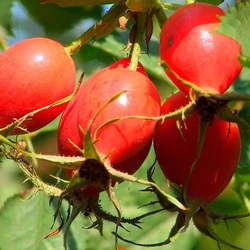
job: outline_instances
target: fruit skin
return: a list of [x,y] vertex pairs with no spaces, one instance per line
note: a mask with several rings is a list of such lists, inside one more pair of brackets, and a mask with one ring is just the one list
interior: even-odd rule
[[[220,21],[220,16],[224,16],[225,12],[217,6],[205,3],[194,3],[183,6],[173,13],[166,22],[162,30],[160,38],[160,54],[161,60],[165,62],[178,76],[193,83],[201,88],[211,92],[224,93],[238,76],[241,70],[241,66],[238,59],[241,50],[237,41],[222,34],[213,31],[219,27]],[[165,69],[166,73],[176,86],[183,92],[188,93],[189,88],[178,80],[169,70]]]
[[[208,126],[202,151],[200,158],[195,168],[190,180],[187,192],[187,197],[194,199],[202,200],[208,203],[214,200],[226,187],[230,181],[236,169],[239,160],[240,152],[240,136],[237,124],[233,123],[229,123],[214,116],[214,122]],[[166,178],[171,182],[183,187],[185,185],[192,164],[195,159],[197,147],[198,125],[198,115],[197,110],[192,116],[185,118],[185,124],[180,120],[183,136],[179,133],[176,123],[176,119],[165,120],[165,122],[158,125],[154,138],[154,148],[158,162]],[[161,114],[165,114],[175,110],[188,103],[189,99],[182,91],[172,96],[162,105]]]
[[[0,98],[0,128],[4,127],[12,122],[14,118],[19,118],[30,112],[51,104],[73,93],[75,87],[76,75],[75,65],[73,60],[66,52],[63,46],[56,41],[50,39],[39,37],[23,40],[13,45],[0,55],[0,83],[1,87]],[[22,124],[22,127],[31,132],[36,130],[44,126],[56,118],[65,108],[67,103],[56,106],[40,112],[31,117]],[[23,133],[19,130],[15,130],[14,134]]]
[[[92,126],[91,131],[92,139],[95,132],[99,126],[111,119],[137,115],[150,117],[159,115],[160,111],[160,98],[157,90],[150,79],[139,73],[128,69],[119,68],[108,70],[101,70],[88,79],[81,87],[66,109],[61,119],[59,127],[58,143],[60,154],[71,155],[75,155],[79,153],[69,141],[70,140],[80,147],[82,147],[83,135],[78,126],[81,126],[85,132],[90,122],[99,110],[114,96],[124,91],[120,96],[106,107],[96,118]],[[145,121],[144,119],[130,118],[117,121],[106,126],[100,130],[97,134],[95,146],[99,154],[106,156],[110,154],[108,157],[112,165],[130,158],[143,149],[152,138],[156,121]]]

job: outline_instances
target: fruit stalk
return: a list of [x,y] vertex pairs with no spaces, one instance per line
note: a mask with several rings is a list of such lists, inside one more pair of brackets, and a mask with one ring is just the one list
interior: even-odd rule
[[81,35],[74,41],[72,43],[65,47],[65,49],[69,55],[71,55],[78,51],[83,45],[84,44],[91,38],[98,35],[98,39],[99,38],[110,33],[114,30],[116,26],[114,26],[115,22],[123,13],[126,9],[126,6],[122,4],[118,3],[119,4],[114,4],[110,9],[102,18],[102,19],[93,25]]
[[146,20],[146,13],[142,12],[138,12],[137,17],[136,35],[135,38],[132,50],[132,53],[131,60],[129,68],[132,70],[136,71],[137,70],[138,62],[140,57],[141,51],[141,45],[143,41],[143,37],[145,28]]
[[154,12],[160,27],[162,30],[162,28],[165,23],[167,19],[166,13],[165,12],[163,8],[163,4],[161,2],[157,2],[154,6],[153,8],[153,12]]

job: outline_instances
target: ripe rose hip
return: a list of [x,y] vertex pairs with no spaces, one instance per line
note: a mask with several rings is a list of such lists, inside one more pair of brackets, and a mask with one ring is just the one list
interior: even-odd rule
[[[75,85],[76,75],[75,65],[73,60],[66,52],[63,46],[56,41],[50,39],[39,37],[21,40],[9,48],[0,55],[0,84],[1,88],[0,95],[0,129],[13,122],[14,119],[18,119],[31,112],[53,103],[73,93]],[[56,118],[65,108],[68,103],[64,103],[57,106],[49,108],[38,113],[24,121],[20,126],[30,132],[38,129],[44,126]],[[16,134],[23,133],[23,131],[15,129],[12,133]]]
[[[220,22],[220,16],[224,16],[225,12],[220,7],[205,3],[194,3],[183,6],[173,13],[166,22],[162,30],[160,40],[160,54],[161,60],[165,62],[168,66],[173,71],[181,78],[190,82],[207,91],[215,93],[224,93],[230,87],[241,71],[241,66],[238,59],[241,49],[237,41],[223,34],[217,33],[215,31],[219,26]],[[167,69],[165,69],[166,73],[176,86],[182,91],[189,94],[189,87],[184,84],[174,75]]]
[[[192,174],[188,185],[187,194],[188,198],[204,201],[208,203],[212,201],[226,188],[232,177],[237,167],[240,154],[240,138],[239,129],[237,124],[221,120],[215,116],[213,123],[208,125],[201,154]],[[180,126],[177,127],[177,119],[172,119],[166,120],[162,123],[159,123],[154,137],[154,148],[158,162],[166,178],[171,182],[175,183],[183,188],[187,181],[192,165],[196,158],[197,148],[197,144],[199,129],[199,121],[197,110],[194,114],[186,118],[185,121],[180,120]],[[161,114],[166,114],[186,105],[190,101],[188,95],[182,92],[178,92],[165,101],[161,108]]]
[[[81,155],[74,145],[83,148],[84,133],[79,128],[81,127],[85,132],[90,123],[100,109],[106,105],[109,100],[119,93],[122,94],[106,106],[96,117],[91,127],[91,134],[94,145],[98,153],[102,158],[106,156],[112,167],[120,171],[132,174],[139,168],[147,156],[150,148],[156,122],[138,118],[121,119],[108,124],[98,131],[99,127],[112,119],[121,118],[128,116],[143,116],[147,117],[158,116],[160,113],[160,98],[157,90],[149,78],[142,74],[132,70],[118,66],[118,68],[106,68],[96,73],[85,82],[71,101],[64,112],[60,122],[58,134],[58,147],[60,155]],[[94,196],[101,191],[91,186],[81,193],[88,196]],[[72,171],[68,169],[67,173],[70,178],[72,175]]]

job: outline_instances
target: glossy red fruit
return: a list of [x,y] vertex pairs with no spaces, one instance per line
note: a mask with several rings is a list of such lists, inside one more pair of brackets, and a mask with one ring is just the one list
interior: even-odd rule
[[[63,46],[59,43],[53,40],[40,37],[23,40],[15,44],[0,55],[0,83],[1,87],[0,96],[0,128],[4,127],[12,122],[14,118],[18,119],[26,114],[51,104],[73,93],[75,85],[76,73],[74,62],[70,56],[66,52]],[[44,110],[31,117],[22,124],[22,127],[30,131],[34,131],[44,126],[56,118],[65,108],[68,103],[64,103],[55,107]],[[22,131],[15,130],[14,133],[22,133]]]
[[[160,100],[158,92],[153,83],[144,75],[126,68],[107,69],[107,68],[98,72],[86,81],[81,87],[74,98],[70,102],[63,115],[60,122],[58,136],[58,147],[60,155],[79,155],[79,153],[70,141],[77,145],[78,147],[83,148],[83,141],[84,137],[83,133],[79,130],[79,125],[85,131],[96,114],[109,100],[119,93],[123,93],[119,97],[105,107],[96,118],[91,128],[92,140],[95,133],[100,126],[111,119],[137,115],[146,117],[157,116],[160,114]],[[156,122],[137,118],[130,118],[117,121],[107,125],[97,132],[95,146],[99,154],[103,157],[109,155],[108,159],[114,168],[132,174],[138,169],[147,156],[150,146]]]
[[[237,77],[242,69],[238,59],[241,50],[239,44],[234,40],[222,34],[215,32],[221,22],[220,17],[225,15],[224,11],[218,7],[207,3],[192,3],[184,6],[180,8],[171,15],[163,27],[160,39],[160,56],[162,61],[165,61],[168,66],[180,77],[195,84],[201,88],[211,92],[223,93],[227,90]],[[177,87],[188,94],[189,88],[178,80],[174,75],[167,70],[165,70],[167,74]]]
[[[236,169],[239,160],[240,152],[240,139],[239,130],[237,124],[227,122],[215,117],[213,123],[208,126],[201,154],[190,180],[187,191],[187,196],[204,201],[208,203],[212,201],[226,188],[232,177]],[[171,182],[183,187],[186,182],[192,165],[196,157],[198,130],[198,115],[196,111],[192,116],[185,118],[185,124],[181,121],[180,122],[182,135],[176,126],[176,119],[165,120],[164,123],[159,123],[154,139],[154,146],[157,159],[162,170],[166,178]],[[179,92],[169,98],[162,106],[161,113],[165,114],[175,110],[188,103],[189,99],[183,92]]]
[[[59,152],[66,155],[75,155],[79,153],[69,140],[76,144],[77,146],[82,147],[83,138],[83,134],[79,129],[79,125],[85,132],[90,122],[99,110],[114,96],[124,91],[118,98],[111,103],[98,115],[93,124],[91,130],[92,137],[100,126],[111,119],[137,115],[149,117],[159,115],[160,111],[160,98],[157,90],[150,79],[139,73],[128,69],[120,69],[102,70],[98,72],[86,81],[72,100],[66,109],[60,121],[58,138]],[[112,164],[116,164],[133,156],[146,146],[151,139],[154,131],[155,121],[151,121],[135,118],[130,119],[124,119],[110,124],[101,129],[96,136],[97,142],[94,144],[97,150],[103,157],[109,154],[109,159]]]
[[[117,61],[113,64],[107,67],[107,69],[122,68],[128,68],[130,64],[131,60],[131,58],[127,57],[128,58],[123,58]],[[148,76],[146,71],[143,66],[139,61],[138,63],[137,72],[139,72],[146,76]]]

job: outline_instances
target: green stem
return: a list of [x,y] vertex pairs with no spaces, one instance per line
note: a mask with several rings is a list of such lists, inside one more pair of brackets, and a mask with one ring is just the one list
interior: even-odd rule
[[138,12],[137,16],[137,20],[136,33],[135,40],[133,46],[131,60],[129,68],[136,71],[137,69],[138,63],[141,53],[141,45],[143,41],[143,37],[145,28],[146,20],[146,13],[142,12]]
[[[78,51],[83,44],[84,44],[91,38],[97,35],[104,35],[103,33],[105,32],[108,26],[114,27],[115,29],[114,23],[126,9],[125,5],[121,3],[117,3],[112,6],[108,12],[104,15],[100,21],[96,23],[92,26],[74,41],[72,43],[65,47],[66,52],[70,55],[71,55]],[[109,30],[110,32],[113,30]]]
[[109,124],[116,122],[120,120],[129,119],[142,119],[142,120],[162,122],[168,119],[171,119],[176,118],[184,120],[187,117],[192,115],[196,110],[196,106],[192,101],[185,106],[175,111],[167,113],[167,114],[159,116],[152,117],[142,116],[127,116],[114,118],[104,123],[99,126],[95,133],[95,135],[103,128]]
[[180,82],[187,86],[192,90],[198,95],[206,97],[210,97],[211,95],[211,93],[206,92],[206,91],[199,87],[195,84],[184,79],[183,79],[174,71],[165,63],[167,62],[161,61],[161,66],[166,69],[170,71]]
[[182,4],[170,3],[162,3],[163,8],[169,10],[173,10],[174,11],[178,9],[183,6]]
[[[28,151],[35,152],[33,144],[31,139],[31,135],[30,134],[26,134],[25,136],[24,134],[24,139],[27,144],[27,148],[30,150]],[[38,160],[36,158],[32,157],[30,159],[31,161],[31,163],[36,169],[38,165]]]
[[143,179],[140,179],[132,175],[127,174],[114,169],[108,162],[104,162],[105,169],[106,169],[109,174],[111,179],[114,180],[118,180],[134,182],[144,185],[147,185],[152,187],[156,189],[158,193],[162,195],[164,197],[170,202],[182,210],[186,210],[187,208],[179,201],[174,197],[166,193],[157,185],[153,182],[148,181]]
[[162,29],[167,19],[166,13],[165,12],[163,8],[163,4],[159,1],[156,1],[158,2],[154,5],[153,9],[153,13],[154,12],[160,27]]

